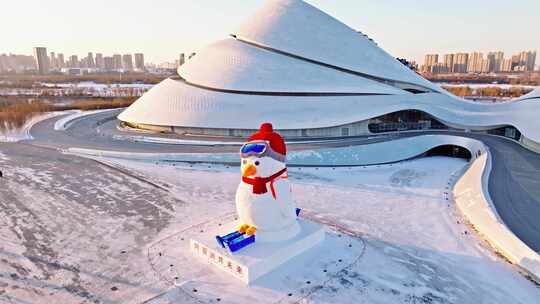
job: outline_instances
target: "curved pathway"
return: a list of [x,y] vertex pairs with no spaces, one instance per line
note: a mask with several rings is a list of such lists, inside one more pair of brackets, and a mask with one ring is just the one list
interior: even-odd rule
[[[442,131],[404,133],[390,136],[378,136],[351,138],[321,142],[294,145],[293,149],[308,149],[362,145],[427,134],[443,134],[474,138],[482,141],[489,147],[493,157],[492,163],[493,167],[489,181],[489,192],[497,211],[504,222],[519,238],[535,251],[540,252],[540,184],[540,155],[530,151],[513,141],[503,138],[484,134]],[[29,144],[51,148],[64,149],[73,147],[99,150],[120,151],[139,153],[203,153],[232,152],[236,151],[237,147],[224,145],[208,146],[142,143],[115,139],[115,136],[126,135],[126,132],[117,130],[115,116],[120,110],[83,117],[75,121],[67,131],[54,131],[54,123],[58,118],[48,119],[37,124],[32,128],[31,133],[35,140]],[[152,134],[152,137],[171,137],[166,135],[158,135]],[[138,131],[133,134],[141,135]],[[225,141],[221,137],[218,141]]]

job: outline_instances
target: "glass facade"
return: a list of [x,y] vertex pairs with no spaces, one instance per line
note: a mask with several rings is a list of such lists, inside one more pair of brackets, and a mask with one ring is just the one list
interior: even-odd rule
[[415,130],[439,130],[450,129],[448,127],[437,120],[432,116],[424,112],[416,110],[406,110],[392,113],[369,120],[369,132],[376,133],[393,132]]

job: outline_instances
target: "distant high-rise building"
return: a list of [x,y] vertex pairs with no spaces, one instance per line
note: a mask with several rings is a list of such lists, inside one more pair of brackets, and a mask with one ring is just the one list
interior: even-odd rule
[[2,54],[0,57],[0,71],[19,72],[30,70],[37,70],[37,63],[36,59],[33,55],[31,56],[24,55],[6,54]]
[[425,60],[423,70],[425,72],[434,72],[433,66],[434,67],[436,67],[438,63],[438,54],[429,54],[425,56]]
[[512,72],[513,68],[513,63],[512,59],[504,59],[502,63],[501,62],[500,72]]
[[133,56],[135,57],[135,68],[140,71],[144,71],[145,69],[144,56],[145,55],[141,53],[137,53]]
[[179,56],[178,66],[182,66],[185,62],[185,54],[183,53],[182,52]]
[[488,53],[487,58],[489,62],[489,72],[500,72],[503,63],[504,57],[504,52],[498,51],[496,52],[492,52]]
[[483,53],[478,52],[474,52],[469,55],[469,60],[468,65],[467,72],[472,73],[480,73],[482,72],[483,58]]
[[132,71],[133,69],[133,62],[132,55],[130,54],[125,54],[124,56],[123,54],[122,61],[123,65],[123,69],[127,71]]
[[34,56],[36,63],[37,69],[40,75],[41,74],[48,74],[50,69],[49,60],[47,56],[47,49],[44,47],[35,47],[34,50]]
[[57,56],[57,68],[59,68],[60,69],[65,67],[65,63],[64,54],[60,53]]
[[54,52],[50,52],[49,61],[50,69],[56,69],[57,67],[57,61],[56,56]]
[[508,72],[514,71],[523,72],[530,72],[534,71],[535,64],[536,60],[536,51],[524,51],[519,53],[512,56],[510,60],[511,60],[511,68],[512,69],[508,70],[508,63],[506,63],[504,72]]
[[531,56],[529,64],[530,66],[530,71],[534,71],[535,69],[536,63],[537,53],[538,52],[534,51]]
[[71,68],[79,68],[80,66],[79,59],[78,61],[78,56],[76,55],[72,55],[71,57],[70,55],[69,66]]
[[99,53],[96,53],[95,58],[95,67],[99,69],[104,69],[104,63],[103,54]]
[[511,57],[512,62],[512,66],[511,71],[513,71],[520,67],[521,60],[520,62],[521,56],[520,54],[516,54]]
[[431,72],[435,74],[443,74],[448,72],[445,63],[441,62],[436,62],[431,68]]
[[469,60],[469,54],[465,53],[458,53],[454,55],[454,64],[453,71],[456,73],[466,73],[467,71],[468,64]]
[[444,66],[446,71],[444,72],[450,73],[454,72],[454,54],[448,54],[444,55]]
[[113,57],[104,57],[104,69],[107,71],[111,71],[115,70],[115,62]]
[[94,57],[92,52],[89,52],[86,58],[86,66],[89,68],[95,68],[95,62]]
[[489,59],[482,59],[480,65],[481,65],[480,69],[480,73],[490,73],[491,69],[491,63]]
[[114,54],[113,57],[113,62],[114,70],[121,70],[122,68],[122,56],[118,54]]
[[5,54],[1,54],[0,57],[0,72],[5,72],[9,70],[9,57]]
[[523,66],[525,71],[534,71],[535,64],[536,60],[536,51],[525,51],[520,54],[520,66]]

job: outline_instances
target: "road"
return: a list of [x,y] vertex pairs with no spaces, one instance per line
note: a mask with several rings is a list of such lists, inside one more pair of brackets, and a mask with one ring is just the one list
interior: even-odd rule
[[514,142],[494,137],[484,136],[479,138],[491,148],[493,166],[489,181],[489,192],[498,213],[510,230],[536,252],[540,252],[540,155],[526,149]]

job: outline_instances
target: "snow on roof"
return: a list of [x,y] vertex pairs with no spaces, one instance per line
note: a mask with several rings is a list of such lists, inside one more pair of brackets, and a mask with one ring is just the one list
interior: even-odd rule
[[215,43],[202,50],[199,54],[180,67],[178,72],[181,77],[192,83],[219,89],[266,92],[329,92],[352,93],[401,94],[410,94],[407,92],[379,82],[312,64],[281,55],[240,42],[234,39],[230,38]]
[[411,83],[442,92],[441,88],[423,78],[388,54],[367,37],[361,34],[320,10],[300,0],[270,0],[234,33],[239,38],[278,50],[328,64],[382,78]]

